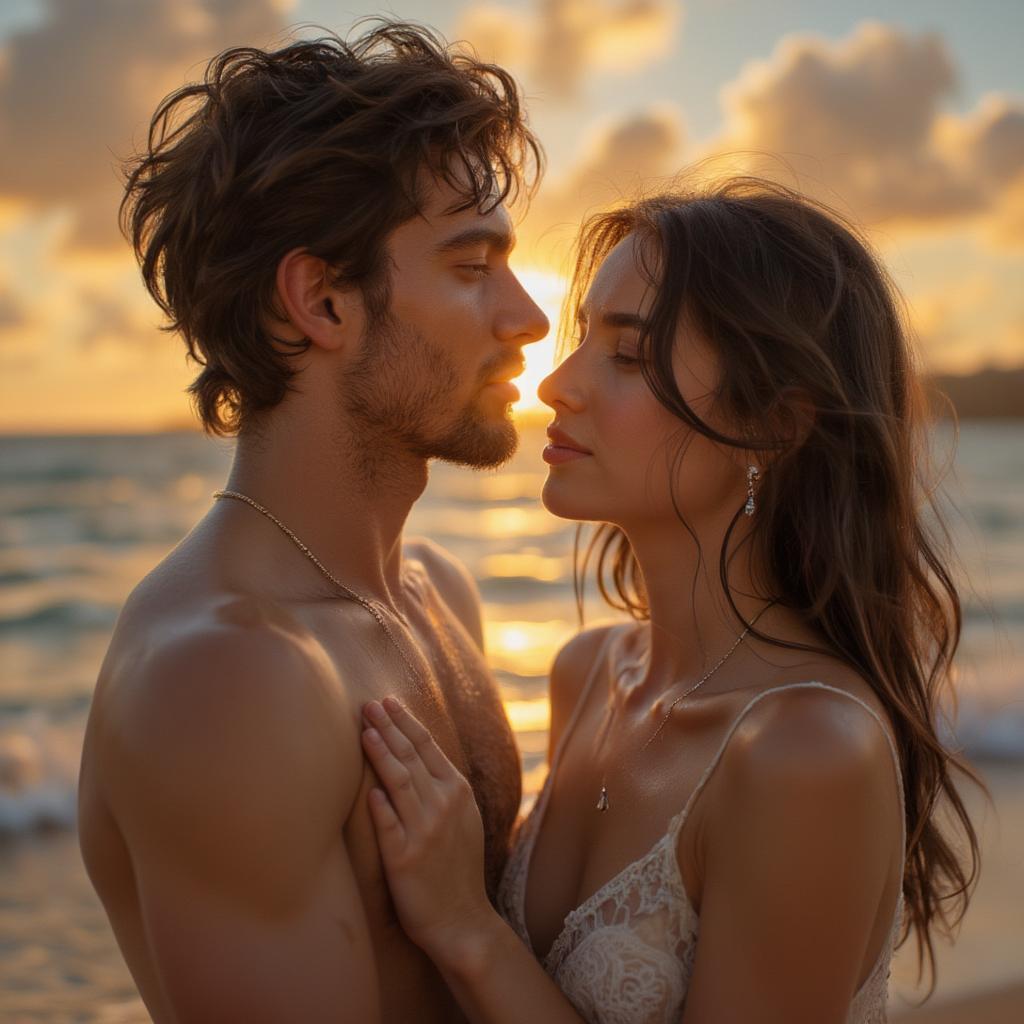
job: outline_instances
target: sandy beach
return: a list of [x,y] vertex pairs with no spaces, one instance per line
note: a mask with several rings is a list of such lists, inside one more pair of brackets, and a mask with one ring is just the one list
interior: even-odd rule
[[929,1009],[924,1008],[895,1015],[891,1018],[893,1022],[912,1022],[916,1024],[1017,1024],[1024,1019],[1024,982],[993,992],[984,992]]
[[922,1008],[913,1008],[924,993],[915,986],[917,967],[913,936],[896,955],[890,986],[890,1019],[915,1024],[1020,1024],[1024,1019],[1024,818],[1024,772],[1019,764],[992,762],[977,765],[992,793],[993,808],[974,787],[963,787],[963,794],[982,841],[982,874],[954,945],[940,937],[935,940],[938,977],[935,993]]

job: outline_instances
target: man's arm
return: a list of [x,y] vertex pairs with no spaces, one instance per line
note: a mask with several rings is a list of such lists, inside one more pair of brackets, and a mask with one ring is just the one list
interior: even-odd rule
[[220,625],[170,642],[147,658],[117,723],[110,722],[113,743],[105,770],[112,808],[132,857],[142,920],[156,971],[176,1020],[192,1022],[373,1022],[379,1019],[377,974],[362,906],[341,831],[358,792],[363,768],[356,721],[321,648],[292,634],[260,627]]

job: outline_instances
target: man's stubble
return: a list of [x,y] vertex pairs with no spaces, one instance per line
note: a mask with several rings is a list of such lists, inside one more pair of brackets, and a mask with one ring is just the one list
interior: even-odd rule
[[481,392],[485,382],[499,367],[497,359],[482,366],[468,398],[456,412],[453,408],[463,390],[456,366],[445,348],[431,342],[414,326],[385,313],[366,328],[357,360],[342,374],[338,382],[339,398],[355,430],[349,441],[355,444],[368,482],[378,479],[388,468],[382,464],[390,454],[402,453],[427,460],[436,459],[473,468],[495,468],[507,462],[517,450],[518,436],[511,419],[485,414]]

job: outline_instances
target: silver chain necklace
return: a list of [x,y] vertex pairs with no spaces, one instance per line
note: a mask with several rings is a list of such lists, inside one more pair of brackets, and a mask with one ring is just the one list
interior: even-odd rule
[[278,526],[303,552],[332,583],[348,597],[362,606],[373,616],[391,643],[398,651],[418,688],[423,689],[421,676],[386,622],[382,613],[386,610],[400,619],[398,612],[392,612],[381,602],[362,596],[337,579],[320,561],[306,545],[283,523],[267,509],[245,494],[231,490],[218,490],[212,494],[215,499],[230,498],[241,500],[261,512]]
[[[746,627],[723,657],[699,680],[686,690],[670,704],[654,733],[647,739],[636,756],[641,756],[661,733],[670,719],[672,712],[679,703],[698,688],[720,668],[736,649],[759,619],[777,600],[773,599],[758,614],[750,624]],[[602,774],[602,781],[600,794],[595,809],[601,812],[608,811],[610,804],[607,786],[607,769]],[[624,673],[619,673],[619,681]]]

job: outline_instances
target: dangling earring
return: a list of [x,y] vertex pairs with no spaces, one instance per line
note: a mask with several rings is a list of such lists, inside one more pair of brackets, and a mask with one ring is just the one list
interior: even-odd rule
[[745,515],[750,516],[754,515],[756,508],[754,493],[754,483],[759,479],[760,473],[756,466],[750,465],[747,469],[747,500],[744,509]]

